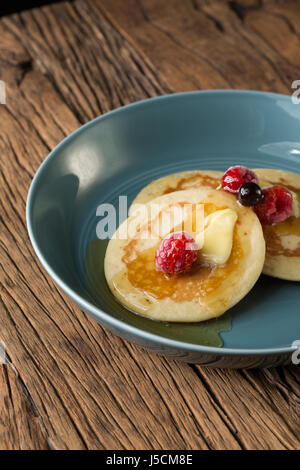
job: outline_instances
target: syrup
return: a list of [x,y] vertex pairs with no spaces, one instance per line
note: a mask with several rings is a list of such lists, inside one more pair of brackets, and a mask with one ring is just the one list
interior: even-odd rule
[[86,280],[88,289],[91,295],[99,306],[103,308],[103,302],[105,302],[105,308],[109,308],[113,309],[113,315],[119,319],[131,325],[149,332],[175,340],[212,347],[220,347],[224,344],[219,332],[231,330],[231,315],[227,313],[218,318],[198,323],[192,323],[158,322],[134,313],[124,307],[115,299],[110,291],[105,279],[103,266],[108,240],[94,240],[89,243],[87,251],[86,262]]
[[163,194],[167,194],[173,192],[181,190],[206,186],[216,189],[220,184],[220,180],[219,178],[215,178],[207,175],[200,175],[199,174],[195,175],[189,176],[181,178],[176,185],[177,186],[171,187],[171,186],[165,190]]

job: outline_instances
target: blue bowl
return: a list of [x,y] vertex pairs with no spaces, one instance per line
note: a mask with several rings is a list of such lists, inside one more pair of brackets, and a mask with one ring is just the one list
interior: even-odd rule
[[204,169],[223,170],[235,164],[257,167],[279,168],[300,173],[300,109],[288,96],[261,92],[222,90],[183,93],[159,97],[135,103],[113,111],[88,123],[73,133],[55,148],[39,168],[30,188],[27,204],[27,221],[30,238],[37,255],[47,271],[58,285],[84,310],[109,330],[138,345],[164,355],[190,362],[217,367],[267,367],[290,362],[292,353],[298,348],[294,342],[300,339],[300,308],[299,287],[297,283],[277,280],[262,276],[251,292],[223,318],[202,324],[170,324],[153,321],[131,313],[116,302],[106,284],[103,272],[103,258],[105,251],[105,242],[97,240],[96,227],[100,219],[95,213],[99,204],[108,203],[118,206],[119,195],[127,195],[129,204],[141,188],[154,179],[170,173],[191,169]]

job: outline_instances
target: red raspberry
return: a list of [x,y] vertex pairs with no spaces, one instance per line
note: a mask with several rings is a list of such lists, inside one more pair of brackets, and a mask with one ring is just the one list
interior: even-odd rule
[[262,224],[272,224],[281,222],[290,217],[293,211],[293,198],[289,190],[284,187],[280,186],[273,186],[262,189],[263,197],[262,202],[253,208],[255,212],[260,220]]
[[233,166],[228,169],[223,176],[221,183],[224,190],[233,193],[238,193],[239,189],[244,183],[251,182],[258,184],[258,178],[256,174],[251,170],[243,166]]
[[190,269],[192,265],[197,258],[198,250],[198,246],[192,236],[191,236],[186,232],[174,232],[176,233],[171,233],[163,239],[159,247],[156,252],[155,257],[156,266],[157,270],[170,275],[181,273]]

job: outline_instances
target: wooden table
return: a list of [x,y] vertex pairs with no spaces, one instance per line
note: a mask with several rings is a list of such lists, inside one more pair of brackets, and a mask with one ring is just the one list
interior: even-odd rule
[[72,3],[64,2],[0,19],[0,79],[6,81],[7,95],[6,105],[1,105],[0,152],[1,223],[0,236],[0,340],[6,344],[8,363],[0,367],[0,448],[8,449],[299,449],[300,372],[296,366],[267,370],[232,371],[210,369],[173,361],[148,353],[112,335],[80,311],[55,285],[38,262],[28,239],[25,222],[25,206],[28,187],[38,167],[49,152],[60,140],[82,124],[100,114],[133,101],[170,92],[209,88],[230,88],[257,89],[291,94],[291,82],[300,78],[300,5],[298,1],[138,0],[76,0]]

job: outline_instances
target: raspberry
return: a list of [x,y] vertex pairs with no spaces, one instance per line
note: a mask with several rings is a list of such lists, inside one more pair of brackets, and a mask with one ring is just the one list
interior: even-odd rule
[[280,186],[273,186],[262,189],[263,198],[261,203],[257,205],[253,208],[255,212],[260,220],[262,224],[272,224],[281,222],[290,217],[293,211],[293,199],[292,195],[289,190],[284,187]]
[[258,178],[255,173],[251,170],[243,166],[233,166],[228,169],[223,176],[221,183],[224,190],[233,193],[238,193],[239,189],[244,183],[251,182],[258,184]]
[[192,265],[197,258],[198,250],[198,246],[192,236],[191,236],[186,232],[174,232],[176,233],[171,233],[163,239],[159,247],[156,252],[155,257],[156,266],[157,270],[170,275],[177,274],[187,271],[192,267]]

